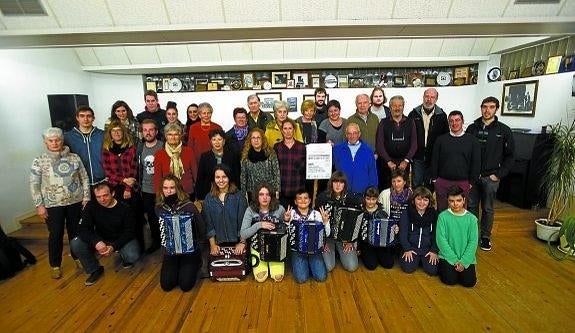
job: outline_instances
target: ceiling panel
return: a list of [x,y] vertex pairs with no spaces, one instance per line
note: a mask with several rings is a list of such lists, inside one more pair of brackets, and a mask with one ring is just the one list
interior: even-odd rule
[[285,41],[284,44],[284,59],[315,59],[315,41]]
[[436,57],[440,55],[440,51],[442,47],[443,39],[414,39],[411,46],[409,56],[416,57]]
[[253,60],[272,60],[276,61],[284,59],[283,48],[284,46],[282,42],[260,42],[258,43],[252,43]]
[[449,14],[450,19],[451,18],[493,17],[501,17],[506,7],[509,0],[475,0],[471,1],[467,0],[453,0]]
[[74,49],[80,61],[83,66],[97,66],[101,65],[97,58],[93,48],[76,48]]
[[524,4],[520,5],[512,4],[507,8],[504,14],[504,17],[531,17],[552,16],[556,16],[559,12],[561,5],[561,3],[557,4]]
[[366,57],[376,57],[378,53],[379,44],[379,40],[350,40],[347,44],[347,57],[359,58]]
[[[226,0],[221,0],[224,7],[224,16],[227,23],[265,22],[275,22],[281,20],[280,13],[280,7],[279,0],[252,0],[248,1]],[[302,15],[308,14],[302,12]]]
[[315,54],[316,58],[320,59],[325,58],[345,58],[346,54],[347,46],[347,41],[332,40],[334,41],[316,41],[316,49]]
[[131,64],[156,64],[161,63],[157,53],[155,46],[128,46],[123,48],[124,49],[129,59]]
[[473,46],[471,49],[470,56],[488,55],[495,40],[495,38],[476,38]]
[[503,37],[499,38],[496,38],[494,43],[489,53],[497,53],[517,47],[521,45],[532,43],[536,42],[540,40],[545,39],[545,37]]
[[190,0],[183,1],[181,0],[166,0],[165,3],[171,24],[217,23],[223,23],[224,21],[223,9],[220,1]]
[[451,0],[418,0],[404,1],[398,0],[395,5],[392,17],[398,19],[404,19],[408,18],[412,19],[423,18],[446,18]]
[[157,45],[156,49],[161,63],[186,63],[190,62],[190,56],[188,51],[188,47],[185,45]]
[[220,49],[218,44],[194,44],[192,45],[188,45],[188,52],[192,63],[195,62],[216,62],[221,61]]
[[559,15],[564,16],[575,16],[575,0],[567,0],[565,4],[561,10],[559,14]]
[[253,60],[252,51],[252,43],[229,43],[225,44],[219,44],[221,57],[221,61],[225,62],[244,61],[250,62]]
[[475,38],[452,38],[448,39],[444,39],[442,47],[440,51],[440,56],[445,57],[465,56],[469,56],[475,42]]
[[163,2],[164,1],[150,0],[123,0],[121,1],[107,1],[108,6],[113,17],[114,22],[118,26],[138,26],[161,25],[169,24],[169,22]]
[[338,1],[338,19],[347,20],[372,20],[387,19],[391,18],[393,8],[394,0],[356,0],[354,1]]
[[306,0],[291,0],[289,1],[281,1],[281,20],[285,22],[290,21],[316,21],[320,16],[322,20],[336,20],[337,5],[337,1],[333,0],[316,0],[312,1]]
[[7,29],[14,30],[31,30],[53,28],[59,28],[57,21],[53,17],[49,16],[36,16],[14,17],[9,17],[3,16],[3,22]]
[[51,10],[62,28],[87,27],[113,26],[113,20],[107,8],[106,3],[100,0],[86,0],[80,1],[58,0],[48,0],[47,2]]
[[379,41],[378,57],[405,57],[409,56],[409,51],[411,46],[412,40],[410,39],[403,39],[399,40],[383,40]]
[[94,49],[95,53],[99,61],[102,66],[119,65],[123,65],[130,64],[128,57],[123,47],[99,47]]

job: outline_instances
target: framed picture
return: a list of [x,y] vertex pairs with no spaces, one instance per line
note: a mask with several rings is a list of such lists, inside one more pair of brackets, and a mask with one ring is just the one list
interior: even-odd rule
[[262,111],[267,112],[272,112],[273,114],[273,109],[274,101],[278,100],[278,101],[282,100],[282,93],[280,92],[264,92],[262,93],[256,93],[260,100],[260,107]]
[[[303,100],[310,100],[315,101],[315,95],[313,94],[304,94],[303,96]],[[326,94],[325,101],[326,105],[329,100],[329,94]]]
[[320,79],[319,75],[312,75],[311,80],[312,78],[312,88],[319,88],[320,86]]
[[501,114],[507,116],[521,116],[534,117],[535,113],[538,87],[538,80],[527,81],[504,84],[502,100]]
[[308,73],[302,72],[297,72],[293,74],[293,78],[295,82],[295,88],[301,89],[299,88],[308,88],[309,86],[309,78]]
[[510,80],[517,79],[519,75],[519,71],[517,70],[513,70],[509,72],[509,77],[508,79]]
[[294,79],[291,79],[287,80],[287,87],[288,89],[292,89],[295,88],[295,81]]
[[252,89],[254,85],[254,74],[252,73],[243,73],[242,76],[242,84],[243,88],[250,89]]
[[287,86],[288,81],[291,77],[290,76],[290,72],[272,72],[272,76],[271,78],[272,84],[272,88],[286,88]]

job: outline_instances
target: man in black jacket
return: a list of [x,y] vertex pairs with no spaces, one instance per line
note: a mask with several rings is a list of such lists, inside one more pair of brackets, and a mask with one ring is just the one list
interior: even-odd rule
[[423,103],[415,108],[409,113],[408,118],[412,119],[416,127],[417,139],[417,150],[413,158],[413,178],[412,182],[413,188],[422,185],[430,186],[430,167],[432,158],[433,146],[436,140],[439,136],[448,132],[449,128],[446,113],[436,104],[438,97],[437,89],[431,88],[425,90],[423,97]]
[[116,200],[109,184],[105,182],[94,186],[96,201],[90,201],[83,210],[82,217],[79,227],[79,236],[72,239],[70,246],[73,252],[78,256],[86,273],[90,274],[84,285],[93,285],[102,275],[105,270],[96,257],[96,252],[103,257],[111,256],[118,251],[122,259],[122,266],[129,269],[139,257],[140,251],[138,242],[135,238],[135,218],[131,208],[126,204]]
[[514,142],[511,129],[506,125],[499,121],[495,114],[499,108],[500,104],[497,98],[491,96],[484,99],[481,104],[481,117],[477,118],[467,129],[466,132],[476,137],[479,141],[481,154],[481,166],[480,177],[471,188],[468,203],[469,210],[479,218],[479,204],[481,203],[481,226],[480,228],[481,236],[480,249],[487,251],[491,250],[491,233],[494,216],[494,211],[493,204],[499,184],[501,178],[508,174],[514,162]]

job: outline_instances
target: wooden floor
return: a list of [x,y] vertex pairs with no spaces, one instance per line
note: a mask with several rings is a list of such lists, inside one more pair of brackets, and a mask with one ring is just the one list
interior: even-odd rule
[[236,283],[219,283],[203,280],[191,292],[183,293],[178,290],[166,293],[159,286],[160,253],[146,257],[131,269],[122,269],[117,258],[103,261],[106,271],[102,280],[90,287],[84,287],[85,274],[75,269],[70,256],[64,258],[64,277],[59,280],[50,280],[47,258],[46,242],[26,242],[40,260],[35,266],[29,267],[12,279],[0,283],[0,332],[80,332],[84,331],[159,332],[352,332],[463,332],[491,331],[496,332],[575,332],[575,261],[556,262],[548,256],[544,243],[535,239],[533,219],[544,213],[518,209],[505,204],[498,204],[493,240],[493,250],[489,252],[478,251],[478,285],[471,289],[443,286],[437,278],[429,277],[419,271],[411,275],[402,273],[398,266],[390,270],[378,269],[370,273],[362,267],[355,273],[346,273],[338,266],[325,283],[296,284],[289,275],[282,283],[256,283],[252,278]]

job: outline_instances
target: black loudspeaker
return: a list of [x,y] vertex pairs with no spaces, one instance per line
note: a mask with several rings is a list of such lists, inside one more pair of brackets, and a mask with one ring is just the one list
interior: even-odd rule
[[89,106],[88,95],[70,94],[58,94],[56,95],[47,95],[48,99],[51,121],[53,127],[59,127],[65,132],[71,130],[76,124],[76,119],[75,114],[77,107],[82,105]]

